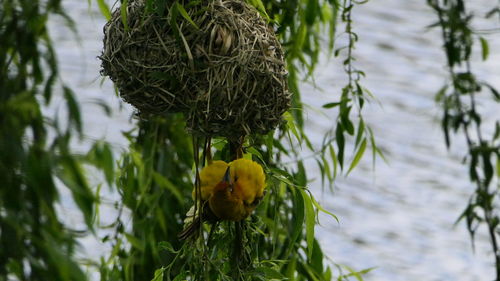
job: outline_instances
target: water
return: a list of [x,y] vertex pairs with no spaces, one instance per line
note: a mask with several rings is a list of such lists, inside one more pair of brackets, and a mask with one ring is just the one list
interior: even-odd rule
[[[476,254],[472,252],[469,238],[463,222],[453,227],[454,222],[462,211],[473,188],[468,182],[467,168],[459,163],[465,151],[463,137],[459,135],[450,152],[446,150],[439,122],[440,112],[432,98],[445,81],[446,72],[439,31],[423,28],[436,20],[433,14],[423,1],[395,1],[373,1],[354,10],[354,28],[361,38],[354,55],[358,58],[358,67],[368,74],[362,83],[373,92],[381,105],[373,102],[364,114],[366,122],[373,128],[378,143],[388,158],[388,165],[379,160],[374,171],[368,156],[349,177],[338,180],[334,195],[325,194],[324,205],[340,217],[340,224],[325,222],[325,227],[319,229],[321,241],[335,262],[347,264],[359,269],[378,267],[367,276],[367,280],[491,280],[494,276],[492,264],[493,257],[489,250],[485,230],[481,229],[476,242]],[[336,65],[330,63],[318,71],[317,82],[325,92],[306,96],[307,103],[319,106],[332,96],[345,81],[343,74]],[[500,70],[492,62],[484,66],[474,62],[473,67],[482,78],[499,85],[498,77]],[[318,115],[311,115],[309,119],[311,131],[319,135],[331,126],[327,118],[318,120]],[[481,101],[481,107],[489,121],[499,120],[498,106]],[[499,38],[491,38],[490,46],[498,46]],[[497,50],[490,59],[498,62],[499,55]],[[310,87],[303,87],[305,91],[316,92]],[[325,96],[319,100],[316,94]]]
[[[322,226],[317,228],[319,239],[325,251],[335,263],[348,265],[357,269],[377,267],[366,276],[366,280],[490,280],[494,278],[493,261],[484,229],[480,229],[476,238],[476,249],[474,254],[463,222],[454,227],[455,221],[463,209],[473,188],[468,182],[467,169],[460,162],[466,148],[459,134],[448,152],[445,146],[439,122],[440,111],[432,98],[447,78],[439,31],[424,28],[437,20],[424,1],[379,0],[354,8],[354,28],[360,38],[354,54],[357,58],[357,67],[368,74],[361,83],[374,93],[378,102],[372,102],[364,110],[365,121],[373,128],[379,147],[384,151],[388,163],[378,160],[374,169],[369,153],[348,178],[338,177],[333,194],[322,192],[319,180],[312,182],[311,187],[324,206],[340,218],[339,225],[327,216],[321,216]],[[63,28],[59,19],[52,19],[51,25],[64,81],[75,89],[80,101],[84,102],[83,115],[86,132],[91,139],[104,139],[111,142],[119,152],[127,146],[120,132],[133,127],[129,117],[132,110],[128,105],[121,104],[108,80],[100,85],[98,56],[102,47],[102,27],[105,23],[93,2],[90,13],[86,1],[66,1],[68,10],[77,23],[82,45],[76,44],[69,31]],[[337,101],[340,87],[346,82],[339,60],[324,61],[315,74],[318,89],[307,83],[302,86],[304,100],[315,109],[327,101]],[[500,70],[497,66],[500,56],[498,36],[487,36],[490,41],[490,60],[483,64],[479,63],[480,52],[474,54],[476,59],[473,68],[482,78],[500,88]],[[326,111],[326,117],[313,110],[306,111],[307,129],[313,140],[318,139],[332,126],[333,111]],[[479,106],[485,113],[486,123],[500,119],[498,107],[479,98]],[[96,240],[84,239],[84,254],[95,256],[106,250]],[[110,119],[96,106],[90,102],[95,99],[104,99],[114,110]],[[478,14],[485,11],[490,1],[473,1]],[[61,209],[72,211],[71,202],[63,202]],[[79,216],[69,217],[68,222],[78,224]],[[317,177],[318,171],[311,169],[310,174]],[[84,143],[76,148],[85,148],[89,143]]]

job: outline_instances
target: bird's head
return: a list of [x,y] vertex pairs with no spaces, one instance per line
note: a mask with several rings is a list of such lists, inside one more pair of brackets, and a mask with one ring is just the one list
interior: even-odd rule
[[233,188],[233,184],[231,180],[231,178],[230,167],[228,166],[224,175],[220,182],[215,186],[214,190],[215,192],[229,190],[227,191],[232,192]]

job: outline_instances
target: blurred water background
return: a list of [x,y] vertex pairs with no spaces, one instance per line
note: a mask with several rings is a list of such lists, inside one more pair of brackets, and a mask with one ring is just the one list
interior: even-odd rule
[[[347,178],[340,176],[336,181],[333,194],[322,188],[314,162],[311,162],[309,173],[315,179],[310,186],[323,205],[339,217],[340,224],[326,216],[321,216],[321,226],[316,228],[321,244],[334,263],[348,265],[356,269],[377,267],[366,276],[366,280],[492,280],[494,276],[493,257],[489,250],[488,238],[483,228],[477,232],[475,253],[464,223],[453,224],[463,210],[473,189],[468,180],[467,168],[460,163],[466,148],[460,134],[452,144],[452,148],[447,151],[439,123],[440,111],[434,100],[434,95],[446,80],[445,60],[439,30],[425,28],[437,19],[424,0],[373,0],[353,10],[354,29],[360,38],[354,54],[357,67],[368,74],[361,83],[377,97],[364,110],[365,121],[373,128],[379,147],[384,151],[387,163],[378,159],[374,168],[368,149],[366,156]],[[97,57],[101,53],[104,20],[94,2],[89,6],[87,1],[66,0],[64,6],[77,23],[78,39],[65,27],[62,19],[53,17],[50,25],[64,82],[73,87],[82,105],[85,132],[88,139],[103,139],[111,143],[117,152],[127,148],[127,144],[121,132],[132,128],[131,107],[120,102],[109,80],[102,80],[99,74],[100,63]],[[338,100],[340,89],[347,81],[339,59],[329,59],[325,56],[315,75],[315,84],[303,83],[303,99],[310,107],[305,111],[307,131],[316,145],[320,147],[322,136],[335,125],[334,111],[317,112],[324,103]],[[490,42],[490,59],[483,64],[478,49],[472,67],[478,76],[500,89],[500,39],[498,34],[484,35]],[[108,249],[92,238],[84,238],[81,256],[97,258]],[[479,97],[479,106],[487,124],[500,119],[499,107]],[[63,200],[61,207],[69,224],[78,227],[81,221],[70,200]],[[491,0],[476,0],[470,8],[478,15],[483,15],[491,5]],[[102,223],[113,221],[115,213],[110,203],[101,210]],[[95,102],[101,99],[114,110],[109,118]],[[60,114],[58,97],[48,110],[48,114]],[[88,140],[75,145],[78,150],[88,148]],[[492,28],[479,21],[475,27],[479,29]],[[107,190],[108,203],[117,196]]]

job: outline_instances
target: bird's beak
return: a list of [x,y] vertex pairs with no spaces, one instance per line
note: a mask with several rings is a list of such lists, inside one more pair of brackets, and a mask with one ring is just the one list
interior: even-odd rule
[[231,184],[230,172],[230,168],[229,166],[226,170],[226,171],[222,180],[222,182],[224,182],[228,184]]

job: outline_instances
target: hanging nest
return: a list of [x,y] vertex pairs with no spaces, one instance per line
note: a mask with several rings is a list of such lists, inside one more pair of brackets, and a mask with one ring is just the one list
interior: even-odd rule
[[143,0],[130,1],[127,11],[128,29],[124,27],[119,8],[114,11],[111,19],[104,27],[104,49],[101,57],[102,63],[102,74],[110,77],[118,88],[122,98],[134,106],[143,114],[163,114],[173,112],[182,112],[186,115],[188,129],[194,133],[210,136],[222,136],[233,138],[253,133],[265,133],[273,129],[280,123],[282,114],[290,107],[290,96],[287,86],[287,75],[282,49],[273,31],[255,8],[240,0],[218,0],[206,2],[186,9],[194,24],[189,22],[180,12],[173,21],[171,8],[169,17],[161,17],[153,13],[147,13]]

